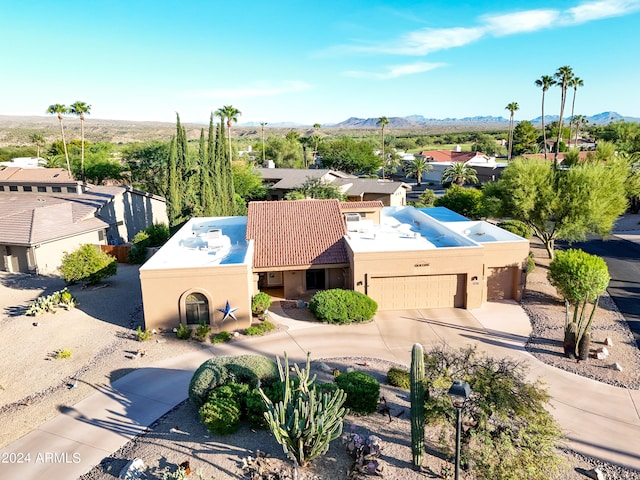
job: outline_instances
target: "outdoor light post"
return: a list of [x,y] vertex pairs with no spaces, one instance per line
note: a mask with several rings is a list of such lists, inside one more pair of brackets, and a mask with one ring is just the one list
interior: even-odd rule
[[470,386],[466,382],[458,381],[454,381],[448,392],[453,405],[456,409],[456,443],[455,466],[455,480],[459,480],[460,460],[461,428],[461,413],[469,396],[470,396],[471,390]]

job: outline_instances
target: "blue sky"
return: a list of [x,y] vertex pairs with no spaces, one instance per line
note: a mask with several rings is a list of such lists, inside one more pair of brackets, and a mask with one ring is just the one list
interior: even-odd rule
[[[48,105],[82,100],[93,106],[89,118],[174,121],[176,112],[187,122],[207,121],[210,112],[230,103],[242,112],[239,123],[291,121],[306,124],[339,122],[351,116],[365,117],[421,115],[436,118],[489,115],[509,117],[505,105],[516,100],[520,106],[516,120],[530,119],[540,115],[541,91],[533,81],[568,64],[585,83],[577,92],[576,114],[592,115],[606,110],[640,118],[640,96],[637,91],[640,69],[637,54],[640,44],[640,0],[420,1],[345,0],[302,1],[121,1],[59,1],[0,0],[1,30],[0,115],[43,115]],[[560,91],[556,86],[547,93],[546,114],[558,114]]]

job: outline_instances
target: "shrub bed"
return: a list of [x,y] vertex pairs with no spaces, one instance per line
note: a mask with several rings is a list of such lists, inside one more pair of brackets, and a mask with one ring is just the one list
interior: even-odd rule
[[410,390],[410,372],[406,370],[395,367],[391,367],[387,373],[387,382],[389,385],[401,388],[405,390]]
[[245,335],[251,336],[255,336],[264,335],[264,334],[274,330],[277,327],[271,322],[267,321],[263,321],[249,327],[244,331]]
[[311,299],[309,303],[309,309],[318,319],[329,323],[340,324],[349,324],[353,322],[366,322],[371,320],[377,311],[377,303],[372,299],[366,295],[352,290],[332,289],[316,293]]
[[365,415],[376,411],[378,406],[380,389],[379,382],[372,376],[366,373],[358,371],[353,371],[340,374],[335,379],[335,383],[347,394],[345,405],[352,413]]

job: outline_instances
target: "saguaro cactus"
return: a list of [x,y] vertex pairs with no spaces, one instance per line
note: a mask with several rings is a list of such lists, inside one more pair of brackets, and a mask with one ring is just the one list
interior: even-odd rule
[[424,401],[424,383],[425,373],[423,348],[421,344],[415,343],[412,349],[412,357],[410,373],[411,380],[410,389],[411,411],[411,429],[412,451],[413,464],[415,468],[420,468],[422,464],[424,447],[424,428],[425,424]]

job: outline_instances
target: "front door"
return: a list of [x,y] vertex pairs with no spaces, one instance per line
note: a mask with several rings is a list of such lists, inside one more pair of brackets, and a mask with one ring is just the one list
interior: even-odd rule
[[325,269],[313,269],[306,271],[306,290],[314,290],[325,289],[326,286],[325,281]]

